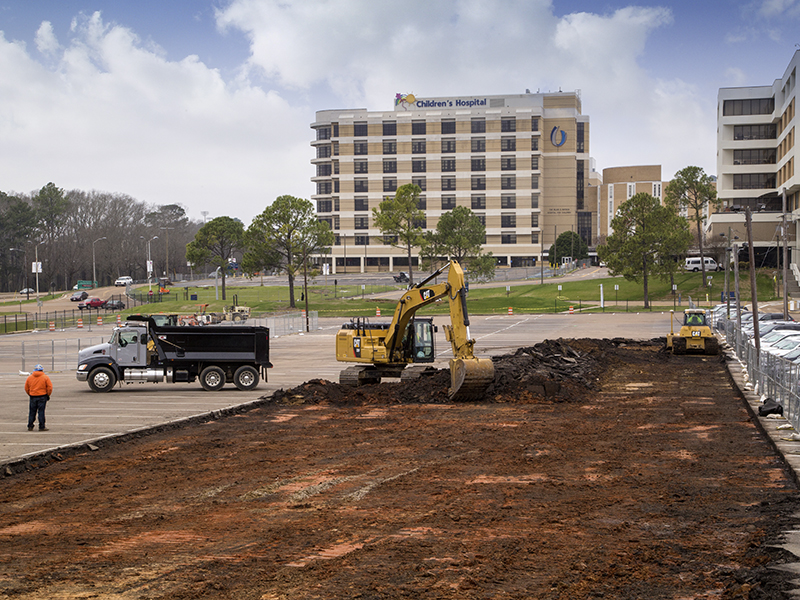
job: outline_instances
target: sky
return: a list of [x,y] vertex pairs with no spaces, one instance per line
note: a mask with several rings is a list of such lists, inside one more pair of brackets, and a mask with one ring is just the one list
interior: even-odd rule
[[281,194],[311,199],[314,173],[311,125],[318,110],[352,107],[391,112],[396,92],[420,97],[493,95],[580,90],[583,113],[590,117],[590,154],[598,168],[660,163],[665,181],[686,165],[696,165],[716,175],[716,103],[719,87],[770,85],[782,76],[800,44],[800,0],[690,0],[634,3],[596,0],[179,0],[0,0],[0,192],[33,193],[51,181],[61,188],[124,194],[152,205],[181,204],[193,220],[231,215],[247,224]]

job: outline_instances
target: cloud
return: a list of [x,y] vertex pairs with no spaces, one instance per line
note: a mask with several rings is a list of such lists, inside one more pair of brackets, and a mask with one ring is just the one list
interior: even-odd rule
[[253,86],[245,79],[228,82],[193,55],[178,61],[167,61],[158,49],[144,48],[136,34],[123,26],[105,23],[99,13],[75,18],[69,40],[61,47],[56,41],[49,24],[42,24],[37,34],[37,47],[56,60],[51,68],[38,62],[28,54],[22,44],[5,41],[0,32],[0,78],[0,179],[5,189],[12,181],[16,191],[30,191],[52,181],[61,187],[126,193],[142,201],[159,204],[178,202],[187,206],[196,218],[201,210],[208,210],[211,217],[222,214],[240,217],[246,222],[282,193],[308,197],[312,189],[309,180],[309,111],[289,106],[280,94]]
[[762,0],[758,9],[758,13],[762,18],[769,19],[775,19],[789,17],[796,17],[800,16],[800,0]]

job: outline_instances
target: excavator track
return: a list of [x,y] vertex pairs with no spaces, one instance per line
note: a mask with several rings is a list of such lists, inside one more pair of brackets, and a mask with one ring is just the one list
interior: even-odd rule
[[449,391],[450,400],[473,400],[481,398],[484,394],[486,389],[494,380],[494,367],[491,359],[468,358],[469,359],[454,359],[450,361],[451,379],[451,387]]
[[355,387],[369,383],[380,383],[381,377],[377,370],[372,367],[366,366],[352,366],[340,371],[339,384]]

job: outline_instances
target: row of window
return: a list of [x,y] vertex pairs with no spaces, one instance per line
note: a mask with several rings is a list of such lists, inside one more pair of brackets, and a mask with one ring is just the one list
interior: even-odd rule
[[776,173],[753,173],[751,174],[734,174],[733,179],[733,189],[737,190],[746,189],[770,189],[776,187]]
[[[504,233],[500,235],[501,240],[501,244],[509,244],[526,243],[527,236],[518,235],[515,233]],[[366,235],[354,235],[354,246],[370,246],[370,236]],[[390,245],[396,242],[396,236],[381,236],[382,245]],[[535,244],[539,244],[539,232],[534,232],[530,234],[530,243]],[[334,246],[342,246],[342,237],[336,234]],[[486,242],[486,238],[484,238],[484,245]],[[355,261],[359,259],[351,259]]]
[[[317,200],[317,213],[324,213],[339,212],[340,208],[339,198],[333,199],[325,199]],[[502,194],[500,199],[501,201],[501,209],[516,209],[518,206],[518,199],[516,195],[512,194]],[[483,194],[473,194],[470,200],[471,210],[486,210],[486,196]],[[457,205],[456,195],[445,195],[441,197],[441,210],[453,210]],[[357,196],[354,199],[354,211],[369,211],[369,197]],[[539,209],[539,193],[531,194],[530,205],[531,209]],[[427,210],[427,201],[425,196],[420,196],[418,200],[418,208],[422,210]]]
[[758,99],[725,100],[723,104],[723,116],[756,115],[769,115],[774,112],[775,104],[774,98],[762,98]]
[[[517,170],[517,156],[503,156],[500,160],[501,171]],[[439,171],[444,172],[456,172],[456,158],[442,158],[439,162]],[[354,174],[365,174],[369,172],[369,162],[365,159],[354,159],[353,164]],[[415,159],[411,161],[412,173],[418,173],[427,172],[428,159]],[[397,173],[397,159],[382,159],[382,173]],[[486,171],[486,159],[482,157],[475,157],[470,160],[471,171]],[[317,177],[333,175],[331,163],[319,163],[317,167]],[[540,162],[538,156],[531,156],[531,170],[538,170]],[[339,174],[337,169],[335,174]]]
[[[411,124],[412,128],[411,135],[441,134],[446,135],[456,134],[456,119],[445,119],[439,122],[427,122],[423,120],[413,120]],[[317,128],[316,140],[325,140],[339,137],[339,123],[334,124]],[[486,119],[481,117],[471,118],[470,127],[470,133],[486,133]],[[353,123],[353,137],[369,137],[369,124],[362,121]],[[501,132],[517,132],[517,119],[513,117],[501,117]],[[382,136],[397,136],[397,121],[383,121],[382,126]],[[539,117],[531,117],[531,131],[535,132],[539,130]]]
[[[356,215],[354,218],[354,230],[365,230],[369,229],[369,215]],[[513,228],[517,226],[517,218],[516,214],[501,214],[501,228]],[[531,227],[539,227],[539,214],[531,214]],[[476,214],[478,218],[485,227],[485,215],[481,214]],[[338,217],[335,222],[337,230],[338,228]],[[324,219],[330,224],[332,220],[328,219]],[[455,208],[455,204],[450,209]]]
[[[336,141],[333,145],[322,145],[316,147],[316,158],[326,158],[339,155],[339,145]],[[517,137],[502,137],[501,142],[501,151],[508,152],[517,150]],[[486,152],[486,138],[471,138],[470,143],[470,151],[474,153],[481,152]],[[456,153],[456,139],[444,139],[440,141],[441,148],[440,153],[445,154]],[[382,154],[387,155],[397,154],[397,140],[383,140],[382,145]],[[412,140],[412,154],[427,154],[426,140]],[[369,155],[369,142],[357,141],[354,145],[354,155]],[[532,138],[530,151],[539,151],[538,138]],[[579,152],[584,151],[579,148]]]
[[[316,195],[329,195],[335,193],[340,193],[340,181],[336,179],[332,181],[321,181],[316,183]],[[462,188],[457,187],[457,178],[453,176],[442,176],[440,180],[440,191],[457,191]],[[470,191],[487,190],[486,176],[482,175],[472,175],[470,179]],[[517,190],[517,180],[516,175],[502,175],[500,179],[500,190]],[[366,193],[370,192],[369,180],[365,178],[354,178],[353,183],[353,192],[358,193]],[[396,192],[398,188],[398,180],[394,177],[383,177],[382,182],[382,192]],[[412,178],[412,183],[419,186],[422,191],[427,191],[427,182],[425,178]],[[539,175],[532,175],[530,179],[530,189],[539,189]]]
[[733,140],[752,140],[773,139],[777,139],[777,129],[776,124],[764,124],[762,125],[740,125],[734,126]]
[[772,148],[773,149],[756,149],[734,150],[733,165],[776,164],[776,149]]

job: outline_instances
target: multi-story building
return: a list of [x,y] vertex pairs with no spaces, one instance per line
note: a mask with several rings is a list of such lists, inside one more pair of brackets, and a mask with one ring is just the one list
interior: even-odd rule
[[782,78],[775,80],[771,86],[721,88],[718,95],[717,190],[723,205],[718,212],[710,216],[708,229],[712,239],[719,239],[720,234],[738,236],[741,243],[745,239],[744,210],[749,207],[753,216],[753,236],[756,259],[760,265],[775,266],[779,262],[777,249],[781,239],[784,196],[790,224],[787,228],[790,241],[791,263],[797,263],[798,243],[794,234],[794,224],[800,217],[800,180],[795,171],[797,152],[795,137],[796,83],[800,52],[795,52]]
[[404,184],[416,184],[421,188],[420,207],[425,211],[424,229],[434,231],[441,215],[457,206],[469,207],[486,226],[485,252],[492,252],[502,266],[533,266],[543,259],[559,234],[572,230],[580,234],[591,247],[596,241],[598,196],[586,197],[592,172],[589,155],[589,118],[581,114],[580,94],[559,92],[497,96],[421,98],[397,95],[393,112],[359,109],[318,111],[312,125],[316,192],[318,219],[328,221],[337,238],[331,254],[322,260],[332,262],[334,273],[401,269],[409,264],[405,251],[384,243],[384,235],[374,226],[372,210]]
[[661,165],[647,165],[643,166],[616,167],[603,169],[600,206],[598,218],[599,236],[607,237],[613,233],[611,223],[621,205],[638,193],[648,193],[663,202],[663,183],[661,179]]

